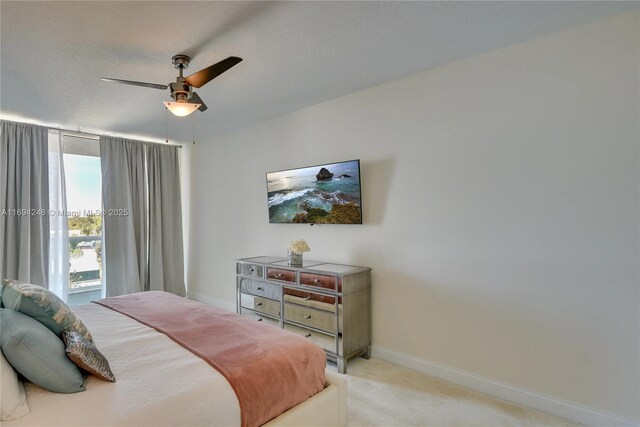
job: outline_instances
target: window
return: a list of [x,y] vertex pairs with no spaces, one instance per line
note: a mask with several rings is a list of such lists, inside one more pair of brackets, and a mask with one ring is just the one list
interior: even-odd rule
[[101,187],[101,170],[99,152],[99,144],[97,140],[87,139],[64,135],[64,152],[63,159],[65,171],[67,206],[67,220],[69,232],[69,294],[85,291],[102,289],[102,219],[100,212],[102,208]]

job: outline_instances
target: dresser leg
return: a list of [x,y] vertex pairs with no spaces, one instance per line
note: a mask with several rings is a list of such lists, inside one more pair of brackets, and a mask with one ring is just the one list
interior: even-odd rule
[[337,371],[342,374],[346,374],[346,366],[347,362],[345,358],[337,357],[336,361],[337,367]]
[[369,359],[371,358],[371,346],[370,344],[367,348],[366,352],[362,354],[362,357],[368,360]]

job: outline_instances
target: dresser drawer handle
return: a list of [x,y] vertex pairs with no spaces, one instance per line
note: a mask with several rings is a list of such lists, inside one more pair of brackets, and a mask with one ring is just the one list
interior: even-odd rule
[[264,320],[262,318],[258,318],[258,319],[256,320],[260,322]]
[[274,277],[277,278],[281,278],[283,277],[283,273],[274,273]]
[[310,338],[311,336],[310,332],[309,334],[307,334],[306,333],[305,338]]
[[320,280],[316,278],[316,279],[313,280],[313,283],[316,284],[320,283]]
[[256,306],[259,307],[263,305],[263,303],[257,303]]
[[255,270],[256,269],[252,268],[250,270],[251,273],[255,272]]
[[311,299],[311,297],[305,297],[304,300],[306,301],[310,301]]
[[306,315],[305,314],[304,319],[311,319],[311,315]]
[[263,291],[265,290],[261,287],[257,287],[256,290],[259,291]]

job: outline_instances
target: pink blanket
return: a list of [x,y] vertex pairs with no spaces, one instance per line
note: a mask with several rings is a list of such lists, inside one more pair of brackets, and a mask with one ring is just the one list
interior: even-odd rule
[[126,315],[165,334],[188,350],[200,357],[220,372],[229,382],[237,395],[241,411],[242,426],[257,426],[265,423],[322,390],[325,384],[324,370],[326,365],[326,355],[320,347],[294,334],[233,313],[163,292],[150,291],[99,300],[94,302]]

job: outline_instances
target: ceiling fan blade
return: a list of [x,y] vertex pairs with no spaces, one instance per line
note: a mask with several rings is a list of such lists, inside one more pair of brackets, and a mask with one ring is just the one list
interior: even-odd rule
[[151,83],[142,82],[116,79],[101,77],[101,80],[108,82],[113,82],[132,85],[145,87],[164,90],[168,88],[168,85],[163,85]]
[[198,95],[194,92],[192,92],[192,95],[190,99],[188,100],[192,103],[201,104],[201,106],[197,109],[202,112],[206,110],[208,108],[206,105]]
[[185,81],[190,85],[194,87],[199,88],[231,68],[241,62],[242,58],[232,56],[197,72],[185,78]]

